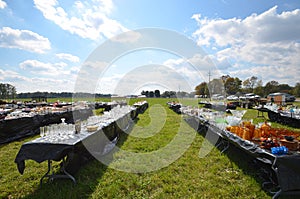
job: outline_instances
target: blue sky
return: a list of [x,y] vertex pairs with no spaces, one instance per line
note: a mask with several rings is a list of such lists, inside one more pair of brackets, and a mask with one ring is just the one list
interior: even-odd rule
[[[74,91],[74,86],[79,72],[91,53],[99,46],[113,37],[125,32],[150,27],[171,30],[183,35],[195,42],[215,64],[217,71],[212,72],[214,78],[227,74],[233,77],[238,77],[243,80],[255,75],[265,84],[269,81],[274,80],[294,86],[296,82],[300,82],[300,18],[300,0],[213,0],[209,1],[199,0],[125,0],[92,0],[88,1],[48,0],[22,0],[14,1],[0,0],[0,82],[15,85],[18,93],[23,92],[46,91],[53,92]],[[160,84],[158,80],[167,76],[159,76],[158,72],[149,72],[149,64],[156,64],[166,66],[180,74],[188,82],[190,87],[185,91],[192,91],[196,85],[206,80],[207,71],[203,70],[202,75],[197,74],[182,57],[152,49],[127,54],[114,62],[97,80],[99,85],[93,90],[103,93],[115,93],[120,82],[124,83],[127,77],[133,78],[136,70],[141,77],[155,76],[155,81],[136,86],[131,92],[138,92],[143,89],[151,89]],[[165,87],[165,89],[183,89],[183,80],[173,73],[173,80],[169,79],[175,87]],[[153,70],[162,70],[161,73],[165,73],[164,69],[153,66]],[[144,74],[139,68],[146,65]],[[160,88],[164,88],[161,82]]]

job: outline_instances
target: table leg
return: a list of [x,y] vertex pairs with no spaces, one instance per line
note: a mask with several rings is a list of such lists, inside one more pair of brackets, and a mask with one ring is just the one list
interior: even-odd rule
[[[47,174],[44,174],[40,181],[40,187],[42,187],[43,179],[47,177],[48,178],[51,180],[53,180],[57,178],[65,178],[70,179],[72,180],[74,184],[76,184],[76,180],[71,174],[66,171],[65,166],[66,165],[65,158],[63,158],[62,161],[62,166],[61,166],[63,174],[54,174],[52,166],[52,161],[50,160],[48,160],[48,169],[46,173]],[[51,170],[52,170],[52,174],[49,174]]]
[[63,158],[63,162],[62,167],[63,172],[66,176],[66,177],[71,179],[72,180],[75,185],[76,183],[76,179],[70,174],[65,170],[65,164],[66,166],[65,158]]
[[229,141],[226,139],[221,138],[220,142],[216,145],[216,148],[218,148],[222,145],[223,146],[222,150],[220,149],[218,149],[222,151],[220,152],[223,153],[229,148]]
[[271,198],[273,199],[277,199],[280,195],[282,191],[280,189],[279,191],[275,193],[275,195]]
[[44,178],[47,177],[49,177],[49,173],[51,169],[52,165],[51,160],[48,160],[48,169],[46,173],[44,174],[40,180],[40,187],[42,187],[42,183]]
[[264,112],[258,110],[257,118],[266,118],[264,116]]

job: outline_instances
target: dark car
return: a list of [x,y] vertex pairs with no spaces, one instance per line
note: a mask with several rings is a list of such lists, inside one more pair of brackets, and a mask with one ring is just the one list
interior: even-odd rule
[[294,96],[289,94],[285,93],[285,96],[286,102],[294,102],[296,99]]

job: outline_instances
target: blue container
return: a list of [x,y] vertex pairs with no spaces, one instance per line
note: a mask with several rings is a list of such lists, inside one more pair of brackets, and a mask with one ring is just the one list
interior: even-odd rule
[[271,153],[275,155],[284,155],[288,153],[288,148],[284,146],[279,146],[281,147],[272,147],[271,149]]

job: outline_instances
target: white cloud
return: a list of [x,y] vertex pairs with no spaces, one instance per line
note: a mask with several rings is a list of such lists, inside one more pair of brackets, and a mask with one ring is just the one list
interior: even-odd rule
[[47,76],[47,77],[54,76],[57,78],[66,78],[66,75],[70,75],[73,71],[67,70],[67,64],[63,62],[53,63],[46,63],[36,60],[27,60],[19,64],[20,68],[29,72],[36,75],[40,75]]
[[288,42],[293,42],[300,39],[300,26],[294,24],[300,24],[300,10],[298,9],[291,11],[284,12],[280,14],[277,13],[277,6],[276,6],[259,15],[254,14],[244,19],[233,18],[229,19],[213,19],[201,18],[201,15],[194,15],[191,17],[198,22],[199,28],[194,34],[198,39],[198,43],[201,45],[209,45],[213,44],[222,47],[229,45],[243,45],[250,42],[259,43],[271,43],[278,42],[282,43],[283,41]]
[[64,8],[60,7],[58,1],[54,0],[50,0],[46,1],[42,0],[34,0],[35,7],[42,12],[45,18],[52,21],[64,30],[68,31],[73,34],[79,35],[80,37],[95,40],[101,39],[103,36],[109,38],[127,30],[127,29],[118,22],[110,18],[109,15],[113,9],[113,5],[112,0],[94,0],[87,2],[76,1],[73,7],[67,9],[66,11]]
[[51,49],[51,45],[48,39],[34,32],[27,30],[11,29],[13,28],[7,27],[3,27],[0,31],[0,47],[9,48],[15,48],[23,50],[25,50],[37,53],[45,53],[45,51]]
[[[264,85],[265,84],[270,81],[274,80],[279,82],[281,84],[288,84],[294,87],[296,83],[299,82],[298,78],[300,75],[300,71],[298,67],[289,68],[287,72],[286,67],[282,67],[278,66],[277,67],[271,66],[262,66],[260,65],[258,66],[251,67],[251,69],[247,68],[243,68],[239,67],[234,70],[230,71],[229,74],[230,75],[234,77],[238,77],[237,76],[243,80],[244,80],[254,75],[263,80]],[[295,77],[297,81],[295,81]]]
[[130,31],[126,32],[120,35],[116,35],[118,36],[112,38],[112,41],[123,43],[131,43],[136,42],[141,38],[141,34],[138,32],[133,31]]
[[186,79],[177,71],[165,65],[149,64],[150,65],[145,65],[137,67],[123,75],[121,79],[120,78],[113,92],[120,95],[133,94],[137,94],[136,92],[143,89],[145,87],[151,87],[154,89],[160,88],[164,88],[167,90],[176,90],[180,89],[186,91],[194,91],[194,85],[190,85],[190,82]]
[[[27,78],[20,75],[16,72],[11,70],[4,70],[0,69],[0,80],[3,82],[14,82],[22,80],[27,79]],[[14,83],[11,84],[14,85]]]
[[[162,64],[169,67],[178,73],[187,80],[190,84],[191,85],[197,85],[201,82],[204,81],[208,81],[208,75],[209,71],[213,73],[214,74],[214,78],[220,77],[222,74],[220,70],[221,69],[222,69],[220,66],[224,67],[226,64],[226,68],[227,66],[225,61],[221,62],[223,60],[216,60],[215,57],[211,57],[210,55],[200,54],[195,54],[194,56],[186,60],[182,58],[176,59],[169,59],[167,60]],[[222,65],[219,64],[222,63]]]
[[[65,91],[70,92],[74,92],[74,87],[76,76],[78,71],[78,67],[73,67],[69,70],[62,69],[55,74],[55,78],[53,78],[53,74],[48,74],[44,72],[51,68],[50,64],[40,62],[40,67],[36,66],[30,66],[35,69],[29,72],[37,72],[39,67],[43,72],[40,73],[44,75],[36,75],[33,78],[22,72],[19,73],[14,71],[0,68],[0,81],[3,82],[13,84],[16,88],[18,93],[23,92],[47,91],[50,92],[63,92]],[[32,61],[32,65],[36,64],[38,66],[38,62]],[[24,62],[24,67],[29,67],[29,62],[27,62],[27,66]],[[55,65],[64,65],[59,63]],[[57,67],[60,68],[60,66]]]
[[17,91],[20,90],[20,91],[23,90],[29,92],[39,91],[64,92],[64,91],[69,92],[73,92],[74,84],[74,83],[73,79],[68,79],[54,78],[56,79],[50,78],[46,78],[48,77],[43,78],[35,77],[37,78],[28,79],[21,84],[16,85]]
[[4,9],[7,5],[5,1],[1,0],[0,1],[0,9]]
[[[300,24],[300,9],[277,13],[277,6],[275,6],[260,14],[253,14],[243,19],[236,18],[224,19],[210,19],[203,17],[199,14],[193,15],[192,18],[197,21],[199,28],[192,34],[196,38],[199,45],[203,45],[219,50],[216,54],[211,55],[217,66],[222,69],[224,73],[229,73],[238,75],[248,74],[247,78],[252,75],[262,76],[264,83],[268,79],[272,78],[280,83],[283,81],[288,82],[292,85],[298,81],[300,58],[300,26],[295,24]],[[234,64],[230,66],[229,62]]]
[[116,93],[116,89],[119,81],[124,77],[124,74],[111,74],[113,75],[103,77],[101,78],[95,87],[95,92],[98,92],[108,94],[112,94]]
[[69,54],[65,53],[60,53],[56,54],[56,57],[59,57],[57,58],[62,59],[70,61],[75,63],[80,61],[79,57]]

